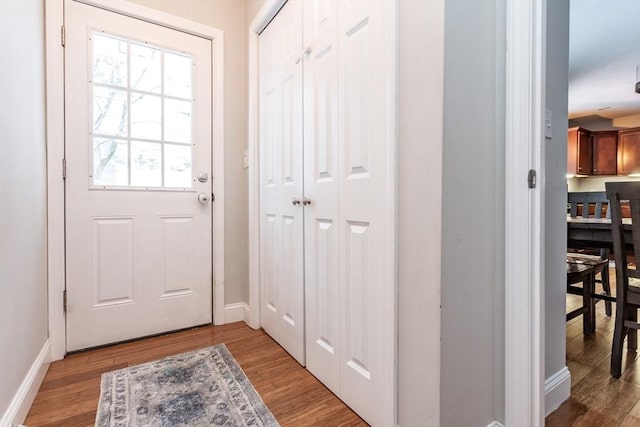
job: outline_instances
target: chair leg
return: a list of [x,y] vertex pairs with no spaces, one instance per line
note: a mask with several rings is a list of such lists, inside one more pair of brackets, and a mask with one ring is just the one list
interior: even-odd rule
[[595,278],[595,274],[591,274],[589,283],[583,283],[584,286],[588,285],[589,293],[588,297],[589,305],[589,309],[588,313],[589,317],[589,328],[591,333],[595,333],[596,327],[596,304],[598,300],[592,296],[595,292],[596,282]]
[[[610,280],[609,275],[609,269],[607,265],[601,273],[601,278],[603,290],[606,296],[611,296]],[[612,305],[611,301],[605,300],[605,309],[606,315],[610,317],[612,314]]]
[[591,335],[595,330],[595,299],[591,297],[594,286],[594,274],[589,274],[584,280],[582,284],[583,294],[583,306],[585,310],[583,314],[583,334],[587,336]]
[[621,377],[623,347],[625,331],[624,323],[625,319],[624,306],[621,302],[616,304],[615,326],[612,345],[611,366],[610,371],[612,377],[617,378]]
[[[637,351],[637,329],[633,328],[628,328],[627,335],[627,351]],[[633,307],[629,309],[628,308],[628,312],[627,319],[637,324],[637,308]]]

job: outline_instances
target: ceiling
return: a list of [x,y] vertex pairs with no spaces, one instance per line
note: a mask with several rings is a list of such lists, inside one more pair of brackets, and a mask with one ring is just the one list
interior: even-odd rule
[[582,117],[595,116],[611,119],[640,114],[640,94],[635,94],[635,83],[640,80],[636,74],[636,67],[640,65],[640,0],[570,0],[571,9],[570,16],[569,101],[569,118],[573,119]]

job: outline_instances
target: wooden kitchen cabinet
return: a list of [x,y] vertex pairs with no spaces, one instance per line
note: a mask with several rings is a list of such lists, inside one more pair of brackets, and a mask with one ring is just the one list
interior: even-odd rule
[[625,175],[635,173],[640,173],[640,128],[636,128],[632,129],[624,130],[618,132],[618,174]]
[[591,132],[592,144],[592,175],[616,175],[617,173],[618,131],[596,131]]
[[585,129],[578,127],[568,129],[568,138],[567,147],[568,151],[567,162],[567,173],[571,174],[588,175],[592,174],[592,151],[591,132]]

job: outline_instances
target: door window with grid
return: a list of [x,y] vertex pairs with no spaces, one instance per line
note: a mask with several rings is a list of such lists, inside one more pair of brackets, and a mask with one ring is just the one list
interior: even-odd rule
[[98,31],[90,33],[90,45],[92,49],[92,69],[91,73],[92,105],[92,169],[90,174],[92,187],[105,189],[124,187],[150,189],[191,189],[193,185],[193,171],[192,110],[193,106],[192,69],[194,65],[193,58],[189,55]]

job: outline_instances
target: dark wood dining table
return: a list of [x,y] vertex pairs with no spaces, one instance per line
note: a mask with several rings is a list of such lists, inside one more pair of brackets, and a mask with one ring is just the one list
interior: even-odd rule
[[[607,218],[595,218],[567,217],[567,247],[576,249],[587,248],[597,249],[599,248],[612,249],[613,245],[613,239],[611,229],[611,220]],[[631,245],[631,218],[623,218],[623,223],[625,230],[625,239],[630,247]]]
[[[611,229],[611,219],[605,218],[591,218],[571,217],[567,216],[567,247],[575,249],[613,249],[613,237]],[[629,251],[633,249],[632,241],[631,222],[631,218],[623,218],[623,224],[625,231],[625,240]],[[617,301],[614,297],[594,292],[592,292],[591,298],[607,300],[613,302]]]

